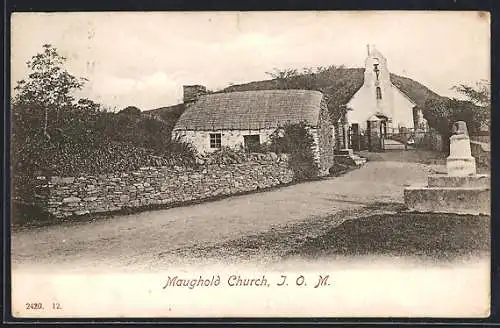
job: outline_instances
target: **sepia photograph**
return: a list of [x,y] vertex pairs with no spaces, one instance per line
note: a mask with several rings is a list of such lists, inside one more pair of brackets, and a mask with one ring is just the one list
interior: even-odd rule
[[295,318],[488,318],[491,311],[491,141],[490,12],[473,11],[231,11],[137,12],[16,12],[11,15],[10,53],[11,287],[11,315],[16,318]]

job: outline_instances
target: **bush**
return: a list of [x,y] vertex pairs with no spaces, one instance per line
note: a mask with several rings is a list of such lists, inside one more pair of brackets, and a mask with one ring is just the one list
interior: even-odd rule
[[215,151],[206,155],[204,159],[207,163],[218,164],[228,164],[239,163],[244,162],[247,158],[245,151],[241,149],[236,149],[225,146]]
[[195,164],[198,154],[196,148],[191,144],[187,142],[182,140],[178,135],[177,137],[168,139],[163,148],[161,153],[163,157],[168,157],[172,162],[172,164],[176,163],[177,164],[191,165]]
[[13,197],[29,202],[33,200],[36,177],[56,175],[67,176],[92,175],[135,170],[143,166],[158,166],[191,165],[195,164],[196,150],[189,144],[177,139],[171,140],[170,133],[167,133],[163,122],[134,113],[113,113],[83,110],[78,107],[61,109],[56,116],[56,111],[50,111],[48,131],[49,139],[42,129],[44,118],[44,109],[36,106],[16,106],[12,111],[11,158],[13,183]]
[[119,112],[118,113],[120,114],[133,115],[137,116],[141,114],[141,110],[138,108],[134,106],[129,106],[123,109]]
[[250,153],[259,153],[263,154],[267,153],[272,152],[271,145],[268,143],[263,143],[255,145],[253,145],[251,150],[247,149],[246,151]]
[[271,136],[270,150],[279,154],[282,153],[286,153],[290,155],[289,160],[289,167],[294,173],[294,179],[298,181],[310,179],[316,177],[319,172],[319,168],[314,158],[314,155],[312,149],[315,144],[312,136],[309,132],[305,122],[300,122],[302,123],[287,124],[282,128],[277,129]]

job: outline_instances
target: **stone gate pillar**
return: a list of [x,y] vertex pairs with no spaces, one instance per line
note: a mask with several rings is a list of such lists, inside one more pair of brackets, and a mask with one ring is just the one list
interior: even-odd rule
[[401,139],[401,141],[404,145],[405,150],[408,150],[408,141],[409,133],[407,128],[405,127],[400,127],[399,131]]
[[367,121],[368,149],[371,152],[379,152],[383,151],[382,143],[381,126],[381,119],[375,116],[371,116]]
[[361,148],[360,140],[360,136],[359,125],[357,124],[352,124],[352,135],[351,139],[352,149],[355,151],[359,151]]
[[353,150],[349,148],[349,123],[347,119],[346,114],[344,113],[338,122],[339,130],[339,142],[336,144],[338,145],[337,152],[339,154],[352,154]]

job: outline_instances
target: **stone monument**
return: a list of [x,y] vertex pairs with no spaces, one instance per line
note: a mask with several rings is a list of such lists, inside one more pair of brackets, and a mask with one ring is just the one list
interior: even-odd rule
[[432,212],[466,214],[484,214],[489,215],[491,211],[490,198],[490,176],[485,174],[477,174],[475,159],[471,154],[470,141],[465,122],[459,121],[454,124],[452,131],[453,135],[450,138],[450,154],[447,158],[446,163],[446,174],[436,174],[428,176],[427,186],[413,186],[404,189],[404,200],[407,207],[411,210],[419,212]]
[[467,176],[476,174],[476,163],[475,159],[471,154],[470,140],[465,122],[459,121],[454,123],[452,130],[452,135],[450,138],[450,154],[446,162],[447,172],[448,176]]

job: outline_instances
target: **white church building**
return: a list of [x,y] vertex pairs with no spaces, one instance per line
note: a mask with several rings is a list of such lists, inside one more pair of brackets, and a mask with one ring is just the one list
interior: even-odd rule
[[387,129],[395,130],[402,127],[414,129],[414,118],[413,114],[416,104],[393,84],[390,79],[390,72],[388,68],[387,59],[373,46],[367,45],[367,57],[365,61],[364,82],[362,86],[353,96],[346,105],[348,110],[346,114],[346,120],[352,127],[354,124],[359,131],[363,131],[367,129],[367,121],[378,119],[383,122]]

